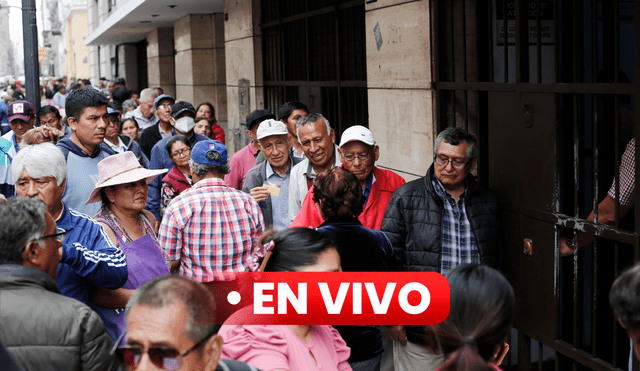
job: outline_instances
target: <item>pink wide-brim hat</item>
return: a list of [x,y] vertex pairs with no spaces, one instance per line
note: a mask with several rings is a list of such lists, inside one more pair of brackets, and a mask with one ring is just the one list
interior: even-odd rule
[[148,183],[153,180],[155,177],[168,171],[168,169],[152,170],[145,169],[138,161],[134,153],[130,151],[110,156],[102,160],[98,164],[99,174],[100,178],[85,205],[101,201],[100,192],[101,188],[112,186],[120,184],[125,184],[138,181],[145,178]]

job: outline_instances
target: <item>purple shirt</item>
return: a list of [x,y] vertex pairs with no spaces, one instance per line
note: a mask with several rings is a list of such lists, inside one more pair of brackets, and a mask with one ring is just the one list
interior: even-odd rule
[[233,155],[230,161],[230,172],[225,175],[224,181],[227,186],[238,190],[242,190],[242,181],[247,172],[255,165],[256,157],[258,153],[251,142]]

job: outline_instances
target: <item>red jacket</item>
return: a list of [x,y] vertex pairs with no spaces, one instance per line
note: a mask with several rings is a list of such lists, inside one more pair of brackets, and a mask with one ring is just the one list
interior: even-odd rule
[[[381,225],[386,208],[394,191],[398,188],[406,183],[404,179],[392,171],[382,169],[374,167],[373,173],[375,178],[368,201],[363,211],[358,218],[362,225],[370,229],[374,229],[379,230]],[[300,210],[290,226],[290,228],[297,227],[308,227],[315,228],[324,222],[316,203],[313,200],[313,186],[307,194]]]

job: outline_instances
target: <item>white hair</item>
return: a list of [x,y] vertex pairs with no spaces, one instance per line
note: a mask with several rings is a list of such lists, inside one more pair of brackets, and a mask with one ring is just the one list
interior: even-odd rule
[[140,96],[140,102],[145,103],[146,103],[151,99],[155,99],[158,95],[156,90],[151,88],[146,88],[141,91]]
[[51,143],[43,143],[41,144],[31,145],[21,148],[11,164],[11,171],[14,183],[16,183],[25,169],[31,178],[54,177],[59,187],[66,178],[66,162],[63,154],[60,149]]

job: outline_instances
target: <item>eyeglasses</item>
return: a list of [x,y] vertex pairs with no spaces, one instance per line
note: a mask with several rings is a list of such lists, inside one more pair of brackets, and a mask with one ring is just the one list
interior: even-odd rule
[[157,108],[160,109],[164,109],[171,110],[173,106],[174,105],[168,104],[164,104],[162,105],[158,105]]
[[120,121],[116,115],[112,115],[108,117],[110,118],[109,119],[107,123],[116,125],[120,123]]
[[445,167],[450,163],[452,164],[453,168],[458,169],[463,169],[468,164],[470,160],[465,161],[461,161],[456,159],[450,159],[446,157],[437,155],[435,157],[434,155],[434,160],[438,165],[445,166]]
[[42,238],[39,239],[43,240],[47,238],[54,237],[61,243],[62,243],[65,241],[67,230],[63,230],[60,232],[40,237]]
[[[182,358],[186,356],[204,344],[216,332],[212,331],[201,340],[185,352],[181,353],[176,349],[158,346],[147,349],[137,346],[125,346],[114,348],[111,353],[115,353],[123,366],[128,370],[135,370],[138,366],[144,354],[148,354],[149,358],[154,365],[164,370],[171,371],[177,371],[182,365]],[[124,332],[116,343],[116,345],[121,342]]]
[[371,153],[369,152],[363,153],[365,152],[358,154],[347,154],[343,156],[342,156],[346,161],[350,162],[354,161],[356,157],[362,162],[364,162],[368,160],[371,156]]
[[171,153],[171,157],[182,157],[182,155],[187,154],[191,151],[191,148],[187,148],[180,151],[176,152],[175,151],[172,155]]

